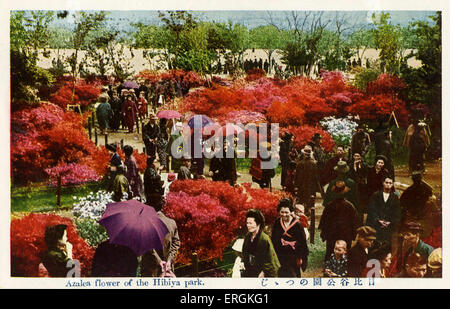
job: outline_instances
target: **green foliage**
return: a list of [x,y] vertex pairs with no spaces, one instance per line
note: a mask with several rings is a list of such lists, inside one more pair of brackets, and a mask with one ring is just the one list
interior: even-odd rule
[[75,223],[77,230],[79,236],[86,240],[89,245],[93,247],[97,247],[101,243],[109,238],[106,229],[94,220],[92,219],[85,218],[83,219],[75,219]]
[[14,102],[20,101],[33,102],[40,100],[37,96],[37,88],[42,85],[49,85],[53,80],[52,74],[48,71],[37,67],[37,60],[41,49],[45,49],[48,45],[48,41],[49,37],[48,28],[49,23],[53,20],[53,12],[35,11],[12,11],[10,19],[10,47],[11,101]]
[[382,72],[380,68],[375,66],[374,67],[368,68],[364,68],[359,72],[355,75],[354,82],[353,81],[354,86],[360,90],[360,91],[365,92],[369,83],[370,82],[375,81]]
[[37,90],[40,86],[49,85],[53,82],[53,76],[49,71],[38,67],[35,62],[22,51],[16,50],[11,50],[10,54],[11,82],[11,100],[13,103],[18,101],[33,102],[39,101],[39,97],[37,95]]
[[286,36],[286,32],[281,30],[276,27],[272,25],[265,25],[267,26],[262,26],[249,30],[250,47],[264,49],[268,56],[269,70],[267,73],[271,74],[272,68],[272,55],[275,50],[284,48]]
[[50,27],[49,30],[49,48],[56,49],[69,49],[73,48],[72,40],[73,32],[68,29],[60,27]]
[[36,60],[39,54],[39,49],[45,49],[48,45],[50,34],[48,30],[50,24],[54,17],[53,11],[13,11],[10,18],[10,44],[11,50],[19,50],[23,52],[34,61]]
[[347,61],[352,55],[350,48],[350,46],[338,33],[325,30],[319,44],[319,50],[321,55],[323,55],[321,62],[323,68],[329,71],[338,70],[344,71],[346,69],[346,65]]
[[392,25],[388,21],[390,17],[389,13],[382,13],[378,16],[373,14],[372,18],[376,28],[374,31],[374,38],[376,47],[380,52],[379,56],[383,70],[391,74],[399,74],[401,59],[399,54],[401,49],[400,34],[400,27]]
[[437,158],[441,157],[442,125],[442,57],[442,19],[441,12],[436,12],[436,14],[430,17],[434,24],[431,24],[425,21],[419,21],[412,23],[410,28],[416,39],[414,43],[417,50],[413,54],[423,65],[418,68],[410,68],[406,66],[402,66],[401,76],[408,86],[408,100],[411,105],[415,103],[420,103],[426,106],[429,111],[428,120],[431,131],[431,144],[428,151],[429,158]]

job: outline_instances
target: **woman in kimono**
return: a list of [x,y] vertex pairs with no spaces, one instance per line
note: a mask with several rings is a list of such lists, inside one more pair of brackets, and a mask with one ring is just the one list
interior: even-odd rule
[[265,277],[276,277],[280,266],[280,264],[272,243],[268,235],[263,231],[264,225],[264,217],[260,211],[256,209],[249,209],[246,214],[246,223],[248,232],[244,239],[244,242],[242,251],[245,270],[243,272],[242,277],[256,277],[260,278]]
[[278,206],[278,211],[280,216],[275,222],[272,229],[272,235],[271,239],[281,265],[281,267],[278,272],[278,277],[301,277],[300,267],[304,271],[306,270],[309,251],[307,244],[306,237],[303,227],[299,220],[293,217],[293,202],[289,199],[282,199]]
[[131,190],[133,194],[133,197],[137,197],[141,198],[142,197],[141,193],[143,189],[142,180],[140,175],[138,166],[136,160],[133,155],[133,148],[127,144],[123,149],[125,154],[125,165],[127,168],[125,175],[131,187]]

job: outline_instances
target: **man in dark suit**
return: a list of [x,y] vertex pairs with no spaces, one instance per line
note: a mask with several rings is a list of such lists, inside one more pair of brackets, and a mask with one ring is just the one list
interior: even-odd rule
[[321,237],[323,241],[326,241],[326,249],[325,260],[328,260],[332,253],[337,240],[344,240],[349,248],[352,242],[355,238],[356,234],[356,230],[359,225],[359,221],[355,207],[345,198],[345,195],[349,190],[344,181],[338,181],[332,188],[332,190],[335,195],[335,199],[326,206],[321,217],[320,222],[318,227],[321,231]]
[[373,243],[376,238],[376,230],[369,226],[363,226],[357,229],[357,243],[349,250],[348,257],[348,262],[347,266],[348,272],[348,277],[361,277],[362,273],[366,266],[368,259],[368,251],[370,247],[372,247]]
[[315,161],[311,158],[312,152],[311,148],[306,146],[301,150],[303,157],[298,163],[296,168],[296,172],[294,184],[297,201],[301,204],[306,205],[306,212],[307,216],[310,212],[310,208],[314,205],[314,199],[316,192],[320,191],[319,182],[319,175],[317,165]]
[[401,210],[399,198],[392,190],[393,186],[393,180],[389,177],[385,177],[383,184],[383,191],[378,191],[371,197],[368,208],[368,214],[366,222],[366,225],[373,227],[376,231],[377,241],[391,243],[392,238],[392,234],[396,231],[401,220]]

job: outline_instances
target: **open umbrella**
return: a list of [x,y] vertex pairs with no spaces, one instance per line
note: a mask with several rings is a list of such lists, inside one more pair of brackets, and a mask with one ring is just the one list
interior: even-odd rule
[[130,89],[138,89],[139,87],[139,86],[136,82],[132,81],[125,81],[122,85],[122,87]]
[[187,124],[191,129],[194,129],[194,126],[197,122],[200,129],[201,127],[202,129],[207,126],[211,125],[214,123],[208,116],[204,115],[193,115],[189,120]]
[[109,243],[126,246],[133,250],[139,256],[148,251],[154,249],[163,249],[164,238],[168,231],[167,227],[159,217],[153,207],[144,204],[135,200],[130,200],[126,201],[108,204],[105,212],[98,223],[105,227],[109,236]]
[[173,119],[178,119],[182,117],[182,116],[179,112],[172,110],[161,110],[163,111],[159,111],[156,115],[158,118]]

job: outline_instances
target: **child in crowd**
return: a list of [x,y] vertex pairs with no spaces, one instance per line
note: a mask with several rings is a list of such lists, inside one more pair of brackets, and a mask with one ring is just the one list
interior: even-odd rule
[[336,240],[334,248],[334,253],[332,253],[329,259],[325,262],[324,273],[324,277],[347,277],[347,259],[346,255],[347,249],[347,243],[343,240]]
[[293,213],[294,217],[300,221],[304,229],[307,241],[309,238],[309,229],[308,231],[309,225],[308,218],[305,214],[305,209],[304,205],[300,204],[295,204]]

